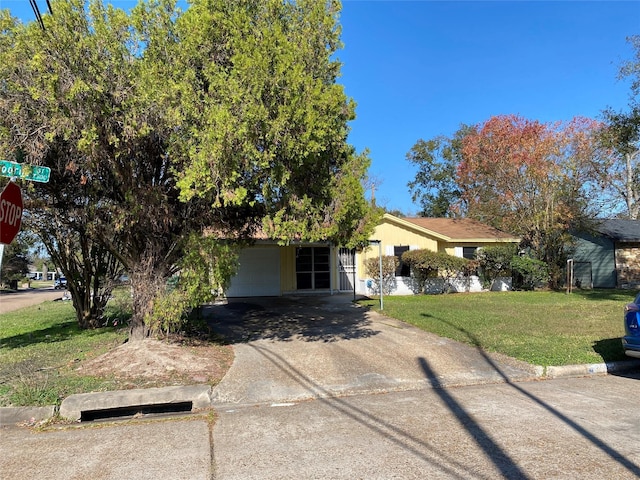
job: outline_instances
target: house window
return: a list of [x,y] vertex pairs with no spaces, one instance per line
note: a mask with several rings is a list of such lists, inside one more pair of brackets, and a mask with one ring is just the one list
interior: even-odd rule
[[399,259],[399,264],[395,272],[395,276],[408,277],[410,276],[410,269],[409,265],[404,263],[401,258],[403,253],[409,250],[409,246],[394,246],[394,255]]
[[326,289],[330,288],[330,247],[298,247],[296,250],[296,284],[298,290]]
[[475,259],[478,247],[463,247],[462,256],[464,258],[471,260]]

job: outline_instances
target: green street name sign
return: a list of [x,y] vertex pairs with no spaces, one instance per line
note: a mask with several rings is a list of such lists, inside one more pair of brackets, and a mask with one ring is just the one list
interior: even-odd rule
[[0,176],[7,177],[16,177],[28,180],[45,183],[49,182],[50,172],[50,168],[41,166],[21,164],[4,160],[0,160]]

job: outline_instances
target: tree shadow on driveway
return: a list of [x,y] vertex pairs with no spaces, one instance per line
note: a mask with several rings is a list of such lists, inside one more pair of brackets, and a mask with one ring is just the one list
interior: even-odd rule
[[210,305],[203,308],[203,316],[214,333],[221,336],[229,343],[244,343],[259,340],[267,340],[290,341],[296,339],[311,342],[329,342],[370,337],[381,332],[372,328],[372,323],[367,317],[367,309],[352,303],[350,295],[335,295],[331,296],[303,296],[240,298],[229,299],[225,304]]

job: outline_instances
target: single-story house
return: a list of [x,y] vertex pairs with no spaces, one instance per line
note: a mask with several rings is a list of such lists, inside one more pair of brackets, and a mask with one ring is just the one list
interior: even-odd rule
[[592,288],[633,288],[640,287],[640,220],[610,219],[601,219],[596,222],[593,232],[574,232],[573,236],[577,239],[576,248],[572,259],[573,269],[573,286]]
[[[464,218],[401,218],[386,213],[381,222],[374,230],[370,238],[379,241],[380,245],[373,245],[358,254],[358,266],[359,280],[357,291],[364,294],[371,293],[365,273],[364,264],[367,258],[378,257],[380,249],[383,255],[400,257],[406,250],[423,249],[446,253],[453,256],[474,259],[478,248],[499,243],[519,243],[520,239],[508,233],[501,231],[475,220]],[[409,268],[401,262],[396,274],[394,294],[413,294],[413,287],[411,283]],[[482,289],[477,278],[473,285],[466,289],[477,290]]]
[[[425,248],[461,257],[472,258],[477,248],[501,242],[519,242],[518,238],[470,219],[422,218],[400,218],[386,213],[369,238],[376,243],[358,252],[326,242],[308,243],[293,243],[282,247],[275,241],[263,239],[257,240],[254,245],[241,250],[239,257],[239,268],[225,294],[228,297],[275,296],[291,294],[353,292],[364,294],[371,293],[364,265],[365,259],[383,254],[400,256],[405,250]],[[412,294],[404,279],[410,275],[405,265],[398,270],[396,294]]]

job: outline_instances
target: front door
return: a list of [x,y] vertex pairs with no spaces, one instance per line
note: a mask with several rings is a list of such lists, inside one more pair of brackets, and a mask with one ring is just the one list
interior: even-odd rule
[[330,261],[330,247],[298,247],[296,250],[296,288],[299,290],[304,290],[331,289]]
[[355,263],[355,251],[347,248],[340,248],[338,252],[339,276],[339,289],[342,291],[354,291],[354,280],[356,268]]

